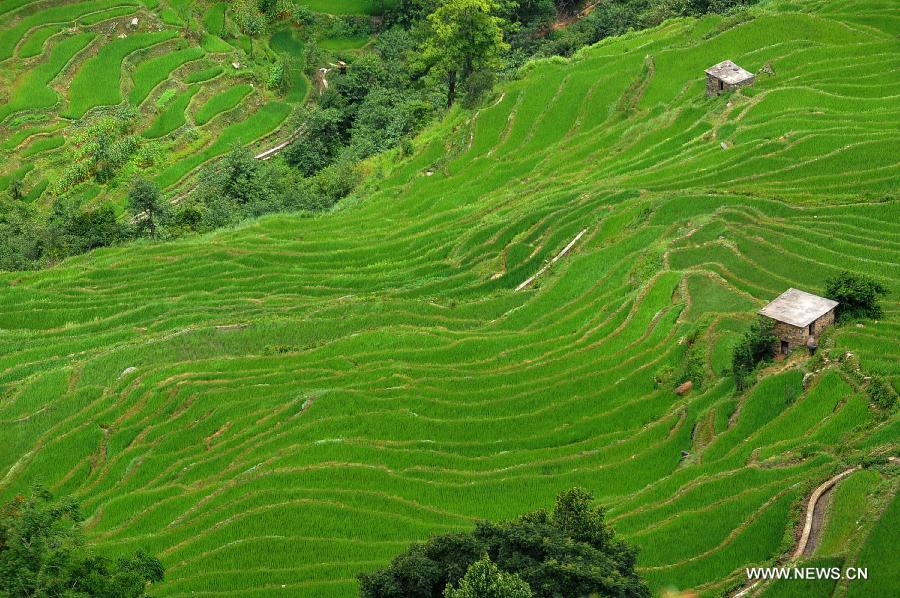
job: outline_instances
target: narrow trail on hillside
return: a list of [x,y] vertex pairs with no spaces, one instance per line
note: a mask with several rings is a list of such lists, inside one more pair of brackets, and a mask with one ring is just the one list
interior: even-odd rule
[[[849,475],[861,469],[859,465],[845,470],[819,485],[810,495],[805,512],[804,526],[796,546],[790,557],[789,562],[794,561],[803,556],[810,556],[818,544],[823,529],[826,502],[828,497],[838,482]],[[757,581],[733,594],[730,598],[741,598],[750,594],[761,582]]]
[[276,155],[281,151],[287,147],[294,141],[304,132],[304,128],[300,128],[292,134],[284,141],[271,148],[260,153],[254,156],[255,159],[265,161]]
[[543,274],[555,263],[567,254],[581,238],[586,233],[588,229],[584,229],[576,235],[553,259],[544,266],[535,274],[516,287],[515,291],[520,291],[528,287],[539,277]]
[[795,550],[791,556],[791,561],[800,557],[809,555],[818,543],[824,520],[824,499],[841,479],[860,469],[858,465],[840,473],[823,483],[814,490],[807,504],[804,527]]

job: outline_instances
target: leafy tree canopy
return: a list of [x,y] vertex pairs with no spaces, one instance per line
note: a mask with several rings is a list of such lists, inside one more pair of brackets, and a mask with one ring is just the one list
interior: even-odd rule
[[768,318],[758,317],[751,325],[734,350],[732,358],[732,371],[737,389],[742,391],[749,386],[751,373],[759,363],[772,357],[774,346],[778,339],[774,332],[774,321]]
[[465,575],[460,581],[458,589],[448,585],[444,592],[444,598],[532,598],[533,594],[528,584],[517,575],[503,572],[486,556],[470,566]]
[[827,297],[839,302],[837,313],[840,319],[864,318],[877,319],[882,316],[882,311],[878,297],[887,294],[888,290],[884,285],[870,277],[860,274],[856,274],[845,271],[834,277],[827,280],[825,293]]
[[447,83],[447,106],[454,104],[457,83],[468,79],[476,70],[498,68],[501,64],[501,54],[510,48],[503,36],[503,20],[499,15],[501,7],[496,0],[445,0],[428,18],[428,32],[420,50],[422,59],[430,74],[436,78],[445,78]]
[[71,499],[54,500],[50,492],[43,489],[35,489],[30,497],[17,496],[0,509],[0,595],[12,597],[39,596],[64,596],[74,598],[128,598],[146,596],[147,583],[163,581],[164,569],[159,560],[142,551],[129,558],[121,558],[115,561],[91,554],[87,549],[79,525],[81,519],[77,503]]
[[[650,596],[648,588],[635,572],[636,550],[617,538],[605,521],[605,510],[593,503],[592,495],[583,489],[573,488],[560,494],[552,511],[538,510],[511,521],[497,523],[479,522],[473,532],[446,534],[411,546],[407,552],[396,557],[387,568],[373,573],[360,575],[362,598],[439,598],[449,584],[451,592],[476,587],[492,575],[486,563],[475,568],[467,583],[461,582],[472,566],[487,557],[501,571],[524,581],[536,597],[607,595],[642,597]],[[503,577],[503,583],[515,585],[515,578]],[[469,594],[450,594],[455,598]]]
[[133,182],[128,194],[128,207],[129,211],[136,222],[136,228],[140,231],[153,237],[157,236],[157,228],[160,217],[164,216],[168,209],[168,204],[162,196],[159,187],[155,182],[139,177]]

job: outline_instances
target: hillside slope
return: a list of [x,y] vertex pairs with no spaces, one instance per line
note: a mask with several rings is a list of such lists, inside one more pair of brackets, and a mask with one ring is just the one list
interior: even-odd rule
[[[806,492],[859,456],[897,451],[898,417],[872,412],[849,367],[826,367],[804,391],[799,367],[771,373],[741,397],[724,375],[734,341],[758,308],[790,285],[821,293],[825,278],[845,269],[877,276],[891,287],[882,321],[837,329],[825,343],[830,356],[853,354],[850,363],[898,382],[900,204],[897,200],[900,70],[897,20],[890,1],[849,1],[770,5],[740,19],[683,20],[599,44],[570,61],[539,64],[476,114],[455,113],[419,139],[416,155],[392,168],[377,162],[366,189],[342,210],[321,217],[271,216],[236,230],[177,242],[98,251],[41,273],[0,274],[0,495],[4,498],[38,481],[82,499],[92,540],[113,554],[143,546],[159,554],[168,570],[156,594],[352,596],[356,572],[381,566],[413,540],[548,505],[560,489],[581,484],[608,505],[615,529],[641,547],[639,563],[654,589],[696,587],[710,596],[742,581],[743,567],[777,558],[792,543],[794,510]],[[769,65],[753,89],[728,97],[704,98],[703,69],[728,57],[754,73]],[[655,379],[699,354],[707,376],[704,387],[680,398]],[[587,231],[569,253],[525,291],[513,291],[583,230]]]

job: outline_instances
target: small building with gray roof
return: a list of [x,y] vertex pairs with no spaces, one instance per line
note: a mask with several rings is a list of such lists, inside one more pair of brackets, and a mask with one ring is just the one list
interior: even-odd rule
[[815,346],[817,338],[825,328],[833,324],[835,319],[835,312],[838,302],[794,288],[790,288],[759,311],[759,315],[775,320],[775,333],[779,340],[775,348],[778,353],[786,354],[798,347]]
[[706,96],[718,95],[726,91],[730,91],[743,86],[749,86],[753,84],[756,76],[742,68],[730,60],[725,60],[705,70],[707,78]]

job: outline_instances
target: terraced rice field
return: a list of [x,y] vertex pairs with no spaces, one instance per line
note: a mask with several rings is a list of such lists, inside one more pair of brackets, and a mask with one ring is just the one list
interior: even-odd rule
[[[81,498],[90,539],[111,555],[146,547],[165,560],[168,581],[153,590],[159,596],[252,595],[351,596],[357,571],[380,567],[414,540],[547,506],[559,490],[580,484],[609,506],[613,527],[641,548],[638,564],[654,590],[694,588],[703,596],[719,595],[743,582],[743,567],[770,563],[789,551],[803,496],[860,457],[896,453],[900,417],[875,413],[846,370],[831,364],[804,389],[800,368],[778,363],[744,396],[723,373],[733,343],[759,308],[790,285],[820,293],[825,279],[843,269],[876,275],[890,287],[883,320],[835,329],[822,345],[836,355],[851,352],[864,370],[898,384],[900,204],[897,199],[900,82],[897,33],[889,2],[851,1],[784,6],[768,5],[743,22],[684,19],[601,43],[567,64],[539,63],[476,114],[456,113],[418,138],[414,157],[373,161],[370,181],[337,211],[318,217],[270,216],[235,230],[177,242],[97,251],[45,272],[0,275],[0,447],[0,495],[6,497],[38,481]],[[817,557],[870,566],[870,580],[848,590],[866,596],[890,587],[887,540],[898,504],[884,499],[866,529],[850,531],[838,516]],[[742,94],[705,99],[702,69],[726,57],[754,72],[769,64],[773,73]],[[702,387],[680,397],[655,377],[681,365],[687,351],[701,351],[707,369]],[[837,486],[840,505],[874,487],[896,494],[896,476],[883,466]],[[525,291],[513,291],[585,229],[571,252]],[[856,537],[857,551],[834,556],[844,534]]]
[[[38,193],[34,199],[48,207],[60,193],[78,195],[93,183],[89,180],[51,187],[45,195],[40,181],[66,179],[74,152],[71,125],[87,121],[120,108],[131,107],[138,115],[133,131],[147,153],[162,157],[142,174],[155,178],[165,171],[180,173],[174,183],[203,161],[218,156],[223,148],[215,144],[224,138],[250,144],[268,136],[290,135],[290,131],[282,131],[292,107],[305,101],[307,88],[300,68],[295,76],[297,89],[281,98],[261,85],[247,69],[235,69],[231,62],[247,60],[240,50],[223,40],[223,3],[196,3],[194,19],[209,29],[199,40],[185,37],[183,15],[190,14],[191,3],[170,1],[143,3],[132,0],[94,0],[75,2],[45,1],[5,2],[0,10],[0,177],[10,179],[34,157],[27,152],[33,140],[23,130],[39,135],[61,129],[63,142],[42,155],[24,181],[26,190]],[[132,166],[121,179],[102,186],[92,201],[122,204],[128,181],[137,168]],[[213,94],[225,94],[229,117],[215,121],[192,99],[203,100]],[[171,169],[190,157],[191,169]],[[240,136],[228,131],[231,127],[240,130]],[[138,18],[138,27],[130,25],[133,18]]]

